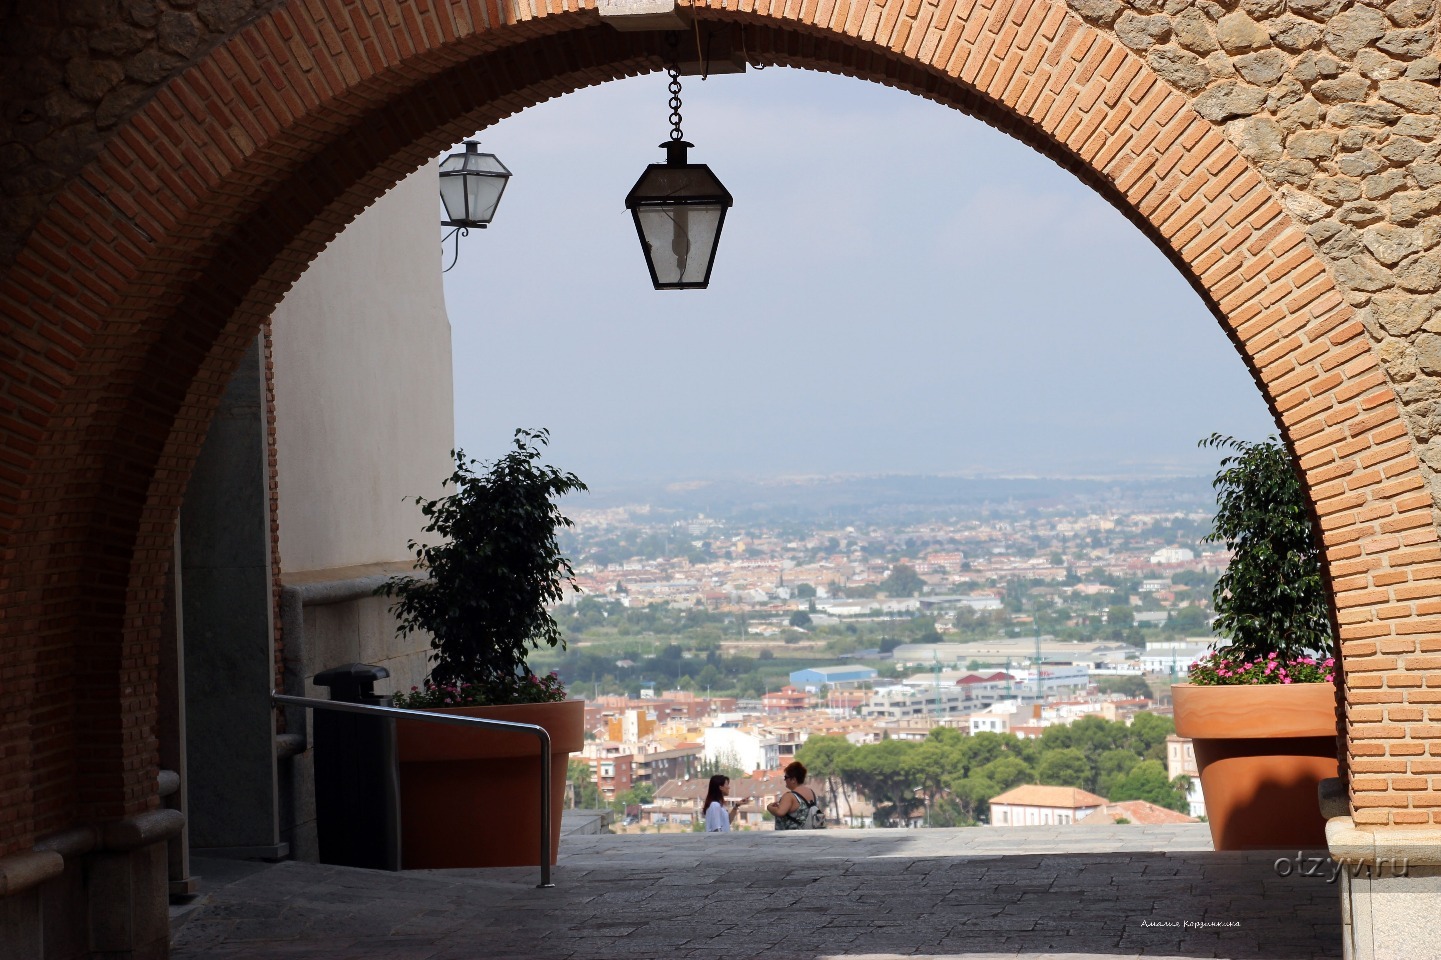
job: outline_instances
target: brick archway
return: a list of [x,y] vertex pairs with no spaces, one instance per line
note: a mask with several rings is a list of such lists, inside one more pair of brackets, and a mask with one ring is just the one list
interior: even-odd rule
[[[454,140],[515,111],[582,86],[660,68],[658,34],[618,34],[571,0],[540,10],[488,1],[378,0],[365,8],[335,0],[282,3],[207,53],[115,131],[96,160],[61,191],[0,286],[11,332],[0,380],[0,517],[6,544],[4,670],[22,696],[0,703],[0,806],[17,814],[0,824],[0,854],[27,849],[35,835],[80,820],[130,815],[154,805],[154,656],[173,518],[220,387],[268,312],[324,245],[372,200]],[[903,88],[980,117],[1050,156],[1106,196],[1162,248],[1208,302],[1254,375],[1300,461],[1321,523],[1345,649],[1351,768],[1383,774],[1352,784],[1357,823],[1412,824],[1433,822],[1422,765],[1432,732],[1415,690],[1439,663],[1441,549],[1415,446],[1371,340],[1275,192],[1223,134],[1133,53],[1053,0],[934,5],[894,0],[867,5],[721,3],[694,5],[698,18],[744,24],[751,59],[839,72]]]

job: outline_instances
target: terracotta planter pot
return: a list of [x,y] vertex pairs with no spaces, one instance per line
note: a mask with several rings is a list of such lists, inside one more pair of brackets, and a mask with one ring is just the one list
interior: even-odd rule
[[1325,848],[1325,821],[1319,809],[1318,784],[1322,779],[1338,776],[1335,687],[1326,683],[1218,686],[1172,685],[1177,734],[1192,739],[1215,850]]
[[[397,722],[397,747],[400,764],[402,859],[404,869],[540,865],[540,764],[538,739],[530,735],[467,730],[412,721]],[[552,737],[551,859],[554,864],[559,842],[561,815],[569,754],[580,750],[583,744],[584,700],[490,707],[447,708],[438,712],[543,726]]]

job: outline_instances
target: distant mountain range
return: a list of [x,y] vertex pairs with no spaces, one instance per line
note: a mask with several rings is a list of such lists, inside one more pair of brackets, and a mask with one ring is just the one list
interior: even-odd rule
[[930,518],[1023,516],[1117,510],[1131,512],[1213,511],[1215,497],[1208,477],[1189,477],[1106,479],[1047,477],[978,477],[880,475],[777,478],[751,481],[733,480],[611,485],[569,501],[566,506],[600,509],[647,505],[653,513],[674,514],[677,519],[699,515],[737,521],[829,520],[836,523],[918,521]]

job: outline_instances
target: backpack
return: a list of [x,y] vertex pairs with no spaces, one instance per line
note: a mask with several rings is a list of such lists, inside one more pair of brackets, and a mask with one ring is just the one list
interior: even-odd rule
[[805,830],[826,829],[826,824],[824,813],[818,802],[813,804],[795,791],[791,791],[799,804],[798,808],[777,821],[777,829],[786,830],[807,829]]

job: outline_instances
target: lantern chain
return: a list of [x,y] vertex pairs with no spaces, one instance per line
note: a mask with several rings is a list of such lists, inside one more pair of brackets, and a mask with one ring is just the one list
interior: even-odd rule
[[681,84],[677,69],[673,66],[667,69],[670,77],[669,90],[671,95],[668,104],[671,111],[669,118],[672,125],[670,139],[674,141],[683,140],[681,107],[682,101],[680,96]]
[[666,38],[670,51],[670,62],[667,68],[670,98],[668,104],[670,111],[669,119],[672,125],[670,136],[671,141],[683,140],[681,111],[682,101],[680,96],[682,88],[678,70],[678,55],[679,37],[675,32],[669,32]]

